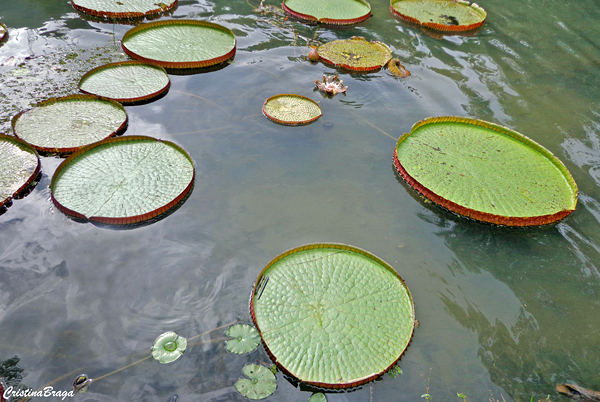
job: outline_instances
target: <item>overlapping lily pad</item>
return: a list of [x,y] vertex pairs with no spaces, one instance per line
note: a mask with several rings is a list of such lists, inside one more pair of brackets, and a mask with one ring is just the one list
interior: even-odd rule
[[235,383],[235,387],[241,394],[249,399],[256,400],[263,399],[273,394],[277,387],[275,375],[267,367],[256,364],[246,364],[243,369],[243,374],[249,378],[241,378]]
[[320,106],[314,101],[304,96],[292,94],[281,94],[270,97],[266,100],[263,106],[263,113],[266,117],[275,122],[286,125],[302,125],[310,123],[318,119],[322,114]]
[[310,386],[334,389],[345,389],[361,385],[378,377],[394,366],[410,343],[414,327],[414,309],[411,295],[404,282],[392,267],[374,255],[358,248],[339,244],[310,244],[284,252],[268,263],[257,279],[251,299],[251,314],[262,337],[265,348],[273,360],[283,372]]
[[159,65],[169,70],[193,69],[213,66],[225,62],[234,56],[236,49],[236,38],[231,30],[223,26],[214,23],[203,21],[182,19],[157,21],[138,25],[127,32],[122,39],[122,49],[130,56],[138,60]]
[[390,4],[390,8],[393,14],[409,22],[439,31],[454,32],[467,31],[480,27],[484,22],[487,16],[486,11],[475,3],[470,4],[468,1],[460,0],[391,0]]
[[0,134],[0,208],[6,206],[13,198],[18,196],[31,187],[37,176],[40,171],[40,161],[36,150],[26,143],[14,137]]
[[107,64],[96,68],[84,74],[79,83],[79,88],[83,92],[113,99],[121,104],[128,105],[149,102],[165,95],[170,86],[170,81],[165,69],[159,66],[137,61],[127,61]]
[[131,225],[161,216],[180,203],[189,193],[193,187],[195,175],[193,162],[188,154],[181,148],[173,143],[143,136],[128,136],[99,141],[72,154],[57,168],[50,185],[52,199],[59,210],[72,217],[80,220],[112,225]]
[[327,63],[350,70],[357,71],[369,71],[378,70],[389,62],[392,57],[391,49],[385,43],[374,41],[369,42],[364,37],[355,36],[348,40],[339,40],[326,43],[318,47],[318,52],[320,59]]
[[499,125],[479,120],[457,117],[434,117],[417,122],[409,132],[400,138],[394,152],[394,161],[397,171],[408,184],[428,199],[453,212],[479,221],[508,226],[527,226],[548,224],[564,218],[575,210],[577,201],[577,185],[566,167],[549,151],[524,135]]
[[42,153],[63,155],[71,153],[86,145],[123,133],[127,126],[127,114],[122,105],[112,100],[90,95],[70,95],[65,97],[49,99],[38,103],[36,107],[18,114],[12,119],[12,126],[14,135],[30,144]]
[[162,2],[155,0],[71,0],[72,6],[77,10],[83,13],[94,17],[108,19],[129,19],[156,16],[172,10],[177,6],[179,0],[163,0]]
[[365,0],[284,0],[282,4],[283,9],[290,14],[302,20],[327,24],[338,25],[349,25],[358,23],[368,19],[371,15],[371,5]]

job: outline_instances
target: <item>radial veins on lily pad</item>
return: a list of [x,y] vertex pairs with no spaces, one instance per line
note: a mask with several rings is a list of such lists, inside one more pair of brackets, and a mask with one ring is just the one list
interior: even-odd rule
[[71,4],[76,10],[94,17],[109,19],[124,19],[145,17],[149,17],[161,14],[169,11],[175,8],[178,4],[178,0],[164,0],[160,2],[156,0],[71,0]]
[[266,398],[274,393],[277,387],[276,378],[270,369],[264,366],[256,364],[246,364],[243,369],[243,374],[249,378],[240,378],[235,384],[235,387],[241,394],[249,399],[257,400]]
[[371,15],[371,5],[365,0],[284,0],[282,4],[284,10],[290,14],[302,20],[334,25],[349,25],[358,23],[368,19]]
[[248,353],[256,349],[260,343],[260,335],[256,329],[249,325],[241,324],[237,324],[228,328],[224,335],[234,338],[226,341],[226,349],[231,352],[237,354],[243,354]]
[[373,41],[369,42],[363,37],[355,36],[347,40],[339,40],[326,43],[317,48],[320,59],[326,63],[341,67],[349,70],[358,71],[370,71],[377,70],[386,65],[392,57],[392,52],[388,45],[381,42]]
[[152,349],[152,356],[161,363],[170,363],[175,361],[183,354],[187,347],[187,342],[186,338],[179,336],[174,332],[170,331],[162,334],[155,340]]

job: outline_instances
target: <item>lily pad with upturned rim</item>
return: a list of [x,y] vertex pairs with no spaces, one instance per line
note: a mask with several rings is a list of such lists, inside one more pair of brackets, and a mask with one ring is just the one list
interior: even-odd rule
[[365,0],[284,0],[282,4],[282,8],[291,15],[302,20],[334,25],[349,25],[361,22],[367,19],[371,16],[371,5]]
[[237,354],[244,354],[249,353],[256,349],[260,343],[261,340],[260,335],[256,329],[249,325],[241,324],[237,324],[228,328],[224,335],[234,338],[226,341],[226,349],[231,352]]
[[41,170],[39,157],[35,149],[25,142],[14,137],[0,134],[0,209],[7,204],[15,197],[17,197],[28,189],[33,183]]
[[243,369],[243,374],[249,378],[240,378],[235,384],[235,387],[239,393],[249,399],[257,400],[266,398],[274,393],[277,387],[276,378],[270,369],[264,366],[256,364],[246,364]]
[[428,118],[413,125],[410,133],[405,134],[399,139],[394,152],[394,164],[399,174],[409,185],[431,201],[457,214],[480,221],[507,226],[527,226],[548,224],[564,218],[575,210],[577,201],[577,185],[566,167],[549,151],[531,139],[506,127],[480,120],[458,117],[446,116]]
[[170,81],[165,69],[159,66],[138,61],[127,61],[107,64],[96,68],[84,74],[79,83],[79,89],[83,92],[112,99],[122,104],[127,105],[149,102],[165,95],[170,86]]
[[163,2],[155,0],[71,0],[72,6],[77,10],[85,14],[100,18],[111,19],[124,19],[156,16],[172,10],[177,6],[179,0],[163,0]]
[[173,362],[181,357],[187,347],[187,339],[176,334],[175,332],[170,331],[160,335],[155,341],[152,348],[152,354],[153,358],[164,364]]
[[101,141],[84,148],[72,154],[57,168],[50,184],[52,200],[59,210],[72,217],[80,220],[113,225],[123,225],[134,224],[161,216],[185,199],[193,187],[195,175],[193,160],[182,148],[171,142],[143,136],[128,136]]
[[456,1],[450,0],[391,0],[390,4],[390,8],[393,14],[409,22],[439,31],[453,32],[468,31],[480,27],[484,22],[487,16],[485,10],[476,4],[461,0]]
[[363,37],[356,36],[346,40],[339,40],[326,43],[317,48],[320,59],[326,63],[354,71],[371,71],[378,70],[389,62],[392,57],[391,49],[385,43],[374,41],[369,42]]
[[125,53],[137,60],[159,65],[167,69],[192,69],[212,66],[226,61],[234,56],[236,49],[236,38],[231,30],[223,26],[214,23],[203,21],[183,19],[179,20],[171,20],[157,21],[138,25],[125,33],[121,43]]
[[376,379],[396,364],[410,343],[414,327],[414,308],[411,294],[401,278],[391,266],[372,254],[352,246],[331,243],[308,244],[286,251],[270,261],[260,274],[253,289],[251,300],[251,315],[261,335],[265,348],[273,360],[283,372],[310,386],[328,389],[343,389],[352,388]]
[[49,99],[38,103],[34,108],[17,114],[12,121],[12,126],[15,136],[30,144],[39,151],[37,152],[63,155],[71,153],[89,144],[123,133],[127,126],[127,114],[122,105],[112,100],[98,97],[93,95],[70,95],[65,97]]
[[263,114],[272,121],[285,125],[301,125],[308,124],[318,119],[322,114],[320,106],[314,101],[304,96],[292,94],[280,94],[268,98],[263,105]]

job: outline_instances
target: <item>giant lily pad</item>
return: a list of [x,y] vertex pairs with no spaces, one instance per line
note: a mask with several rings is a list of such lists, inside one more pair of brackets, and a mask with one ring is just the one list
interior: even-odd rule
[[188,194],[193,186],[195,175],[193,162],[188,154],[174,143],[143,136],[128,136],[101,141],[84,148],[72,154],[57,168],[50,185],[53,200],[58,209],[70,216],[81,220],[113,225],[134,224],[160,216],[179,204]]
[[82,92],[110,98],[124,105],[148,102],[164,95],[168,90],[170,86],[170,81],[165,69],[159,66],[136,61],[119,62],[112,63],[98,67],[84,74],[79,83],[79,87]]
[[392,57],[391,49],[385,43],[374,41],[369,42],[362,37],[356,36],[348,40],[339,40],[326,43],[318,47],[319,56],[324,62],[350,70],[359,71],[367,71],[378,70],[389,62]]
[[263,106],[263,114],[271,120],[284,125],[301,125],[310,123],[318,119],[322,114],[320,106],[315,101],[303,96],[292,94],[281,94],[270,97],[266,100]]
[[26,143],[14,137],[4,135],[0,135],[0,208],[4,207],[13,198],[18,196],[28,189],[35,180],[40,170],[40,161],[36,150]]
[[104,99],[91,95],[70,95],[65,97],[51,99],[38,103],[36,107],[18,114],[12,119],[12,125],[15,136],[34,146],[39,152],[57,154],[69,154],[82,147],[90,144],[123,133],[127,126],[127,114],[122,105],[112,100]]
[[304,383],[316,387],[339,389],[355,387],[377,378],[396,364],[412,339],[414,324],[414,309],[411,294],[401,278],[392,267],[374,255],[355,247],[338,244],[310,244],[284,252],[268,263],[257,279],[251,299],[251,313],[268,353],[282,371]]
[[453,32],[472,30],[482,25],[487,17],[486,11],[475,3],[470,4],[468,1],[460,0],[391,0],[390,7],[393,14],[409,22],[435,30]]
[[551,152],[527,137],[505,127],[484,121],[458,117],[435,117],[420,121],[413,126],[410,133],[405,134],[399,139],[394,154],[394,163],[399,173],[407,183],[428,199],[455,213],[477,220],[500,225],[515,226],[541,225],[560,220],[575,210],[578,190],[575,182],[566,167]]
[[168,69],[191,69],[212,66],[223,62],[233,57],[236,50],[236,38],[232,31],[227,28],[217,24],[204,21],[182,19],[158,21],[138,25],[127,32],[122,39],[122,49],[130,56],[138,60],[159,65]]
[[371,5],[365,0],[284,0],[282,4],[283,9],[290,14],[298,18],[303,20],[328,24],[343,25],[348,25],[357,23],[368,19],[371,15]]
[[162,2],[155,0],[71,0],[72,6],[77,10],[94,17],[109,19],[121,19],[147,17],[156,16],[174,9],[178,5],[178,0],[165,0]]
[[249,399],[256,400],[263,399],[273,394],[276,389],[276,377],[267,367],[256,364],[246,364],[243,369],[243,373],[249,378],[241,378],[235,383],[235,387],[241,394]]

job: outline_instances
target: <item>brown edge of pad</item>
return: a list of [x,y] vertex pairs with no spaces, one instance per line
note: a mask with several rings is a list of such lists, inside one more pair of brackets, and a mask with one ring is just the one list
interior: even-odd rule
[[327,25],[351,25],[359,23],[366,20],[371,17],[372,14],[370,4],[364,0],[360,2],[369,5],[369,10],[367,14],[356,18],[350,19],[342,19],[326,18],[318,19],[314,16],[298,12],[291,9],[285,4],[285,0],[283,0],[282,7],[284,11],[296,18],[302,20],[310,22],[326,24]]
[[73,8],[85,14],[104,19],[113,19],[117,20],[122,19],[132,19],[156,16],[170,11],[177,7],[178,3],[178,0],[174,0],[171,4],[159,3],[155,3],[156,5],[163,4],[164,5],[146,12],[115,12],[96,10],[88,8],[75,4],[74,0],[71,0],[71,4]]
[[[279,94],[270,97],[266,99],[263,105],[262,111],[265,117],[272,121],[282,125],[291,126],[296,126],[305,125],[314,122],[322,116],[322,111],[318,103],[311,99],[307,97],[301,95],[293,94]],[[273,99],[282,96],[291,96],[308,100],[316,104],[321,112],[319,115],[311,119],[303,121],[293,121],[291,122],[283,120],[278,119],[270,115],[266,112],[265,108],[268,102]]]
[[37,160],[37,165],[34,171],[27,181],[21,186],[10,196],[3,200],[0,200],[0,209],[8,204],[10,205],[11,200],[17,197],[28,189],[36,179],[41,170],[41,163],[39,155],[35,148],[26,142],[16,137],[4,134],[0,134],[0,140],[10,141],[16,144],[17,146],[25,148],[30,151],[36,156]]

